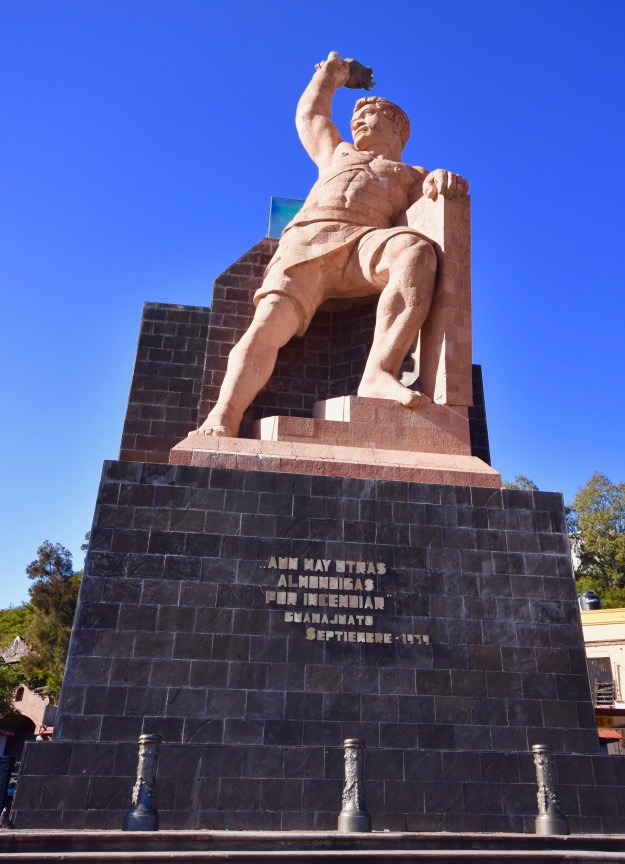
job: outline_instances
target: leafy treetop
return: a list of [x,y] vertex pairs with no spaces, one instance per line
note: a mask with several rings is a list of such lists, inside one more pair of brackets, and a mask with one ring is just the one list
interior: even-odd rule
[[570,507],[568,520],[576,562],[576,577],[578,581],[578,590],[593,590],[601,596],[604,607],[625,606],[625,483],[614,484],[604,475],[597,472],[577,492]]

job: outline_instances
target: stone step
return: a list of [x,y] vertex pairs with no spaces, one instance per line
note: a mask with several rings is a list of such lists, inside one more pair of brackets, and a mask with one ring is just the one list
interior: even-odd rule
[[223,437],[219,438],[197,434],[191,434],[172,449],[170,456],[171,464],[201,467],[329,476],[435,484],[470,486],[495,489],[501,489],[501,475],[480,459],[469,455],[460,455],[323,444],[313,442],[243,439]]
[[165,831],[150,833],[126,833],[119,831],[40,831],[0,831],[0,861],[17,861],[28,864],[62,861],[101,863],[131,861],[135,864],[154,862],[208,862],[234,861],[243,864],[278,862],[298,864],[308,861],[339,862],[378,862],[395,861],[435,862],[452,861],[456,864],[481,860],[506,863],[591,861],[596,862],[625,862],[625,837],[618,835],[576,835],[565,837],[543,837],[526,834],[510,834],[410,833],[388,832],[357,835],[331,832],[295,832]]
[[315,851],[253,852],[128,852],[79,852],[27,853],[15,855],[0,853],[0,861],[18,861],[22,864],[44,864],[48,862],[72,862],[88,864],[105,864],[131,861],[135,864],[151,864],[155,862],[170,862],[176,864],[187,862],[210,862],[235,861],[239,864],[273,864],[278,861],[296,864],[313,861],[322,861],[326,864],[339,864],[343,862],[385,862],[390,861],[435,862],[451,861],[455,864],[471,864],[479,860],[490,862],[505,862],[509,864],[567,862],[594,862],[600,864],[625,861],[625,852],[608,852],[575,850],[571,851],[561,850],[511,851],[494,849],[485,851],[477,850],[449,851],[444,850],[416,851],[403,850],[387,851],[360,851],[322,852]]
[[320,401],[315,404],[313,418],[282,416],[266,417],[254,423],[253,437],[261,440],[284,441],[324,445],[471,456],[471,451],[468,412],[467,408],[432,404],[415,410],[409,410],[389,400],[346,396]]

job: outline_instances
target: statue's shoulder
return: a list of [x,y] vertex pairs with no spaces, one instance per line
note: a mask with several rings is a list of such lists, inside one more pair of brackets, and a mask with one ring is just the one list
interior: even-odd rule
[[429,173],[427,169],[421,166],[409,166],[410,170],[414,176],[415,181],[423,181],[428,174]]

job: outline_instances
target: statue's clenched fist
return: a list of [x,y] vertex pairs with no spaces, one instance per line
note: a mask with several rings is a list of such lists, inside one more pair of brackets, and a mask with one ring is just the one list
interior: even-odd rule
[[316,64],[316,69],[322,71],[324,75],[333,83],[336,88],[343,86],[348,82],[350,75],[349,63],[341,58],[339,52],[330,52],[327,59]]
[[423,181],[423,192],[424,196],[432,200],[436,200],[439,194],[446,198],[450,199],[467,196],[469,188],[469,182],[465,179],[458,175],[443,169],[436,169],[428,174]]

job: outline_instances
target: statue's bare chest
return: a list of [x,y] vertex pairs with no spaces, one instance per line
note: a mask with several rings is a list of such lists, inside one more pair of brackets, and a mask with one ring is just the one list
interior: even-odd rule
[[331,165],[320,178],[321,182],[334,187],[334,192],[344,196],[347,204],[353,206],[361,203],[375,206],[373,200],[377,201],[377,208],[386,212],[389,216],[406,208],[409,191],[416,181],[415,172],[411,167],[400,162],[393,161],[364,152],[359,152],[347,146],[345,149],[337,148]]

